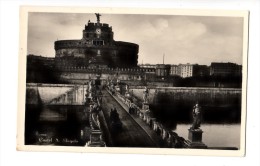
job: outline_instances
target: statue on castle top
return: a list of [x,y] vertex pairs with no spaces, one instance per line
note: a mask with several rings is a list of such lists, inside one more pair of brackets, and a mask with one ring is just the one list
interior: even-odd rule
[[144,103],[147,103],[148,101],[149,91],[147,87],[146,86],[143,92],[143,95]]
[[95,14],[97,18],[97,21],[99,24],[100,20],[100,16],[102,16],[98,13],[95,13]]
[[201,112],[201,108],[198,103],[193,107],[192,114],[193,118],[193,122],[191,128],[191,129],[195,130],[193,129],[199,129],[201,124],[202,117]]

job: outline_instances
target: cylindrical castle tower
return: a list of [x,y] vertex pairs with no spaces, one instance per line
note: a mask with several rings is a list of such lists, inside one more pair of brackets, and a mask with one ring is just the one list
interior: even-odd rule
[[55,56],[56,62],[56,66],[61,67],[66,67],[70,66],[77,67],[94,67],[98,68],[103,67],[137,67],[137,63],[139,46],[133,43],[118,41],[114,41],[113,37],[114,35],[112,29],[109,25],[104,23],[100,23],[100,14],[96,14],[97,18],[97,23],[88,22],[83,31],[83,35],[82,39],[78,40],[59,40],[54,43],[56,55]]

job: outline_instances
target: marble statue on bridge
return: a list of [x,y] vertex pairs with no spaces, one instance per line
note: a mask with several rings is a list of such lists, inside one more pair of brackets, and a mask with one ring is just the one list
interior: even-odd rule
[[125,88],[125,96],[126,98],[130,98],[129,87],[129,85],[126,85]]
[[149,91],[147,87],[146,86],[143,92],[143,97],[144,103],[148,103],[148,101]]
[[188,131],[189,131],[188,138],[187,142],[188,148],[193,148],[206,149],[207,147],[202,141],[202,135],[203,131],[200,128],[201,123],[202,119],[201,107],[200,107],[198,103],[193,107],[192,113],[193,119],[193,121],[192,125]]
[[192,113],[193,121],[191,128],[192,129],[200,129],[201,122],[202,118],[201,112],[201,108],[198,103],[193,107]]

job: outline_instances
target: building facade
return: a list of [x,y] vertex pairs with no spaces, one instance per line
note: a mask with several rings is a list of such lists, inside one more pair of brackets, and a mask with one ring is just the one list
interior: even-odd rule
[[241,76],[242,74],[242,66],[237,64],[228,62],[229,63],[221,63],[213,62],[212,64],[211,62],[210,71],[210,75],[213,76]]
[[199,76],[208,76],[209,74],[209,67],[205,65],[191,64],[187,64],[171,65],[170,71],[170,75],[173,76],[179,76],[183,78]]
[[180,76],[180,71],[178,65],[171,65],[170,71],[170,75],[173,76]]
[[194,65],[194,71],[193,76],[209,76],[210,67],[206,65],[196,65],[198,64]]
[[194,65],[190,64],[181,64],[179,65],[180,75],[182,78],[191,77],[193,76],[194,69]]
[[157,64],[156,67],[155,72],[156,76],[161,77],[168,77],[170,74],[170,65],[161,64]]

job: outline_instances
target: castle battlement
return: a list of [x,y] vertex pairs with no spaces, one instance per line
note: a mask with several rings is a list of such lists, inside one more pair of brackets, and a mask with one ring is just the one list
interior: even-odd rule
[[155,73],[155,69],[143,68],[99,68],[80,66],[82,67],[72,66],[60,66],[59,69],[63,71],[69,72],[92,73],[117,73],[124,74],[122,73],[128,74],[132,74],[149,73]]

